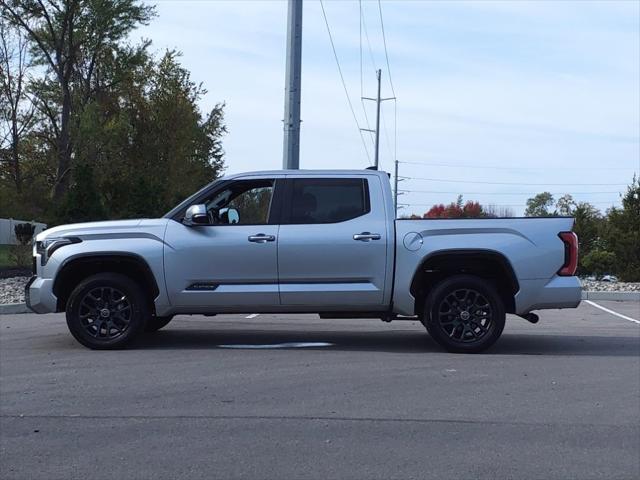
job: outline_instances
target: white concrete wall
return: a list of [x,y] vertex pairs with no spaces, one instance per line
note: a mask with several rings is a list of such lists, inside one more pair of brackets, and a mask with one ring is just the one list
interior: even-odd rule
[[34,235],[46,229],[47,225],[39,222],[11,219],[0,219],[0,245],[15,244],[19,243],[16,238],[14,228],[16,224],[26,223],[30,223],[36,226],[35,230]]

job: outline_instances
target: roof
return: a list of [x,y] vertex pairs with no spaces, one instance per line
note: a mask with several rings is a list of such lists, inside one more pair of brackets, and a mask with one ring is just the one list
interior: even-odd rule
[[348,170],[336,169],[316,170],[294,169],[285,169],[281,170],[276,170],[258,171],[237,173],[237,174],[226,175],[220,179],[231,179],[248,176],[270,176],[275,175],[310,176],[345,175],[361,175],[384,176],[388,176],[387,172],[369,169]]

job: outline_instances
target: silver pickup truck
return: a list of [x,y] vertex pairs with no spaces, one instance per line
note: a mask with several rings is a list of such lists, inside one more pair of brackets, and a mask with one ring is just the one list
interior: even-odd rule
[[158,331],[177,314],[201,314],[269,312],[297,313],[310,312],[333,318],[419,319],[437,343],[453,352],[479,352],[491,346],[503,332],[506,312],[537,322],[534,310],[577,307],[581,298],[581,285],[575,274],[578,249],[572,218],[541,218],[396,220],[388,174],[372,170],[338,171],[297,170],[248,173],[228,176],[214,181],[158,219],[111,221],[59,226],[38,234],[34,248],[34,275],[26,287],[28,306],[37,313],[65,312],[68,326],[75,339],[93,349],[121,348],[143,331]]

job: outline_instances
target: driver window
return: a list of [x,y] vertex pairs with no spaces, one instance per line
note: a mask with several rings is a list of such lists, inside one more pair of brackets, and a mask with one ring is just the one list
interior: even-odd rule
[[259,225],[268,223],[269,212],[274,186],[274,180],[241,180],[232,183],[222,190],[215,193],[213,197],[205,201],[210,224],[248,224]]

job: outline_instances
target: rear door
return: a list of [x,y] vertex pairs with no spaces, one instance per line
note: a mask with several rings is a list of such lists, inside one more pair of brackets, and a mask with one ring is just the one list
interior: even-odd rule
[[376,176],[364,177],[318,177],[290,176],[286,181],[283,215],[278,237],[278,264],[280,288],[280,298],[282,306],[299,305],[309,309],[332,310],[356,310],[364,308],[376,309],[382,308],[387,259],[387,228],[380,179]]

